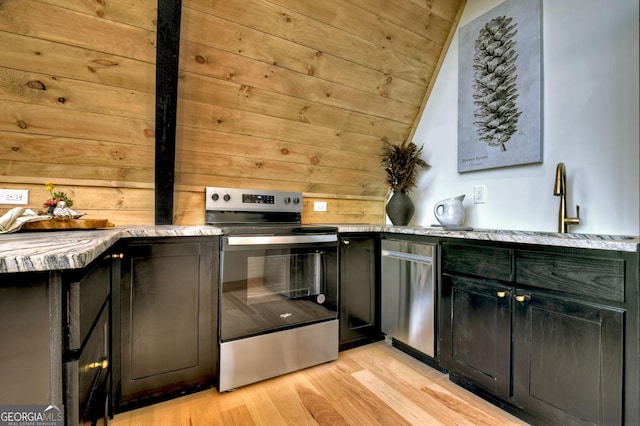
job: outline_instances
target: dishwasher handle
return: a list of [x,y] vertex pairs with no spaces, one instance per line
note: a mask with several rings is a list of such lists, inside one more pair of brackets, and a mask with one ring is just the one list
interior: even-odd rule
[[386,257],[396,259],[419,263],[432,264],[433,262],[433,257],[430,257],[419,255],[403,252],[394,251],[385,249],[382,249],[381,252],[382,257]]

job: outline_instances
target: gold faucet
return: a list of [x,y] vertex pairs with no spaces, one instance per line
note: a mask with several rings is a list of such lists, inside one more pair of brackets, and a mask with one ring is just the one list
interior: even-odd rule
[[553,195],[561,197],[558,218],[558,233],[567,233],[567,225],[580,224],[579,210],[579,206],[576,204],[576,217],[567,217],[566,208],[566,169],[564,163],[560,162],[557,166],[554,189]]

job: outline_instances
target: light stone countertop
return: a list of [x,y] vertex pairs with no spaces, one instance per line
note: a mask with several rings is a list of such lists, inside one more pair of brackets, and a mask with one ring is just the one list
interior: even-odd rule
[[222,228],[210,226],[181,226],[167,225],[151,226],[132,226],[93,230],[51,231],[27,231],[8,234],[0,234],[0,273],[26,272],[83,268],[107,250],[120,239],[142,237],[203,236],[213,236],[222,234]]
[[495,241],[501,242],[577,248],[596,249],[631,252],[638,252],[640,248],[640,236],[603,235],[571,233],[563,234],[552,232],[537,232],[531,231],[478,229],[466,230],[449,230],[437,227],[400,226],[386,225],[338,225],[340,232],[378,232],[417,235],[445,238],[454,238],[472,240]]
[[[129,226],[95,230],[24,232],[9,234],[0,234],[0,273],[10,273],[83,268],[107,250],[120,239],[143,237],[200,236],[214,236],[223,234],[222,228],[208,225],[191,226],[162,225],[158,226]],[[499,230],[479,230],[463,231],[445,230],[441,228],[431,228],[385,225],[362,225],[334,224],[341,233],[356,232],[378,232],[427,236],[517,243],[631,252],[638,252],[640,245],[640,238],[636,236],[619,236],[576,234],[563,234],[543,232]]]

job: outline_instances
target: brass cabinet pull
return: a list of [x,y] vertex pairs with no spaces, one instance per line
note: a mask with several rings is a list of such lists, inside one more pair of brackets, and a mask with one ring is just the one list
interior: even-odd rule
[[530,296],[524,295],[517,295],[515,298],[517,302],[521,302],[521,303],[526,301],[530,299]]
[[506,296],[506,292],[504,291],[498,291],[497,293],[497,297],[500,298],[505,298]]
[[109,363],[110,362],[106,359],[101,360],[103,361],[98,362],[94,362],[89,364],[85,366],[86,371],[89,371],[91,369],[101,368],[105,369],[108,367]]

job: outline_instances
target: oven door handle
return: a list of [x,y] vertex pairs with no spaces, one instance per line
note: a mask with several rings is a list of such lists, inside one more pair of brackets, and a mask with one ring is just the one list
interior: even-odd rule
[[315,267],[313,284],[313,288],[310,289],[311,295],[317,296],[323,293],[322,283],[324,282],[324,271],[326,266],[324,260],[324,252],[319,251],[314,254],[315,260]]
[[337,242],[338,240],[337,234],[329,234],[319,235],[316,234],[312,235],[261,235],[239,236],[226,236],[227,246],[239,246],[262,245],[270,245],[319,243]]

